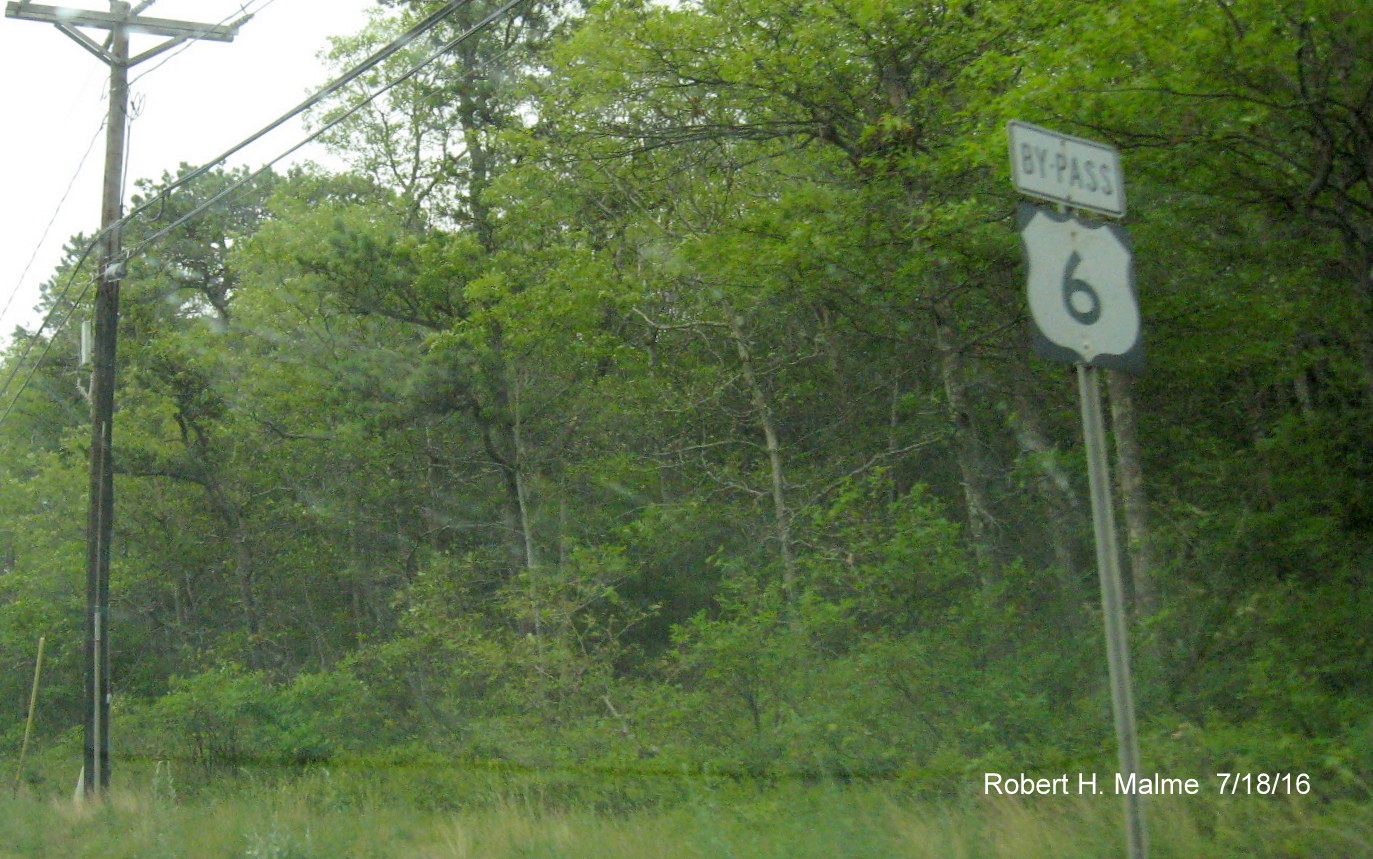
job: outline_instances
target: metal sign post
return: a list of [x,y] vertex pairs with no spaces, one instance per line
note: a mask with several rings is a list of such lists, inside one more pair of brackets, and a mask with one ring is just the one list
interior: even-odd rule
[[[1119,771],[1132,785],[1140,768],[1119,556],[1109,475],[1099,377],[1101,367],[1139,371],[1142,367],[1141,324],[1133,285],[1132,252],[1126,230],[1116,225],[1091,225],[1067,214],[1022,203],[1019,213],[1020,234],[1026,251],[1028,304],[1035,324],[1035,349],[1042,356],[1076,365],[1084,435]],[[1124,192],[1118,153],[1110,147],[1017,121],[1009,124],[1013,183],[1027,195],[1112,216],[1125,214]],[[1129,859],[1147,859],[1147,841],[1140,797],[1133,790],[1123,795]]]
[[[1127,777],[1139,773],[1139,756],[1123,598],[1123,590],[1110,485],[1098,367],[1078,363],[1077,370],[1088,472],[1094,536],[1100,584],[1114,722],[1117,741],[1119,772]],[[1124,795],[1129,859],[1145,859],[1147,852],[1146,836],[1140,798],[1132,791]]]

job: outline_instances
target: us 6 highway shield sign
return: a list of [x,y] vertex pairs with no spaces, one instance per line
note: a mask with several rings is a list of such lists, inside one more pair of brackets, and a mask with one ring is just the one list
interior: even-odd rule
[[1139,371],[1143,362],[1140,318],[1134,290],[1131,247],[1126,229],[1115,225],[1089,225],[1069,215],[1022,203],[1018,210],[1020,234],[1028,263],[1027,293],[1030,311],[1036,326],[1036,351],[1046,358],[1095,366]]

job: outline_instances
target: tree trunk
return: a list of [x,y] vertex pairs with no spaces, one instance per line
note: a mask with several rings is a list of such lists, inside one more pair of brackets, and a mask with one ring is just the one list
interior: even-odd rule
[[1363,393],[1366,405],[1369,410],[1373,412],[1373,335],[1369,332],[1367,322],[1362,331],[1356,336]]
[[1033,461],[1038,489],[1048,511],[1047,531],[1055,564],[1062,574],[1065,588],[1071,592],[1081,590],[1084,566],[1077,535],[1085,533],[1086,521],[1082,500],[1056,456],[1057,450],[1048,438],[1040,410],[1022,390],[1015,394],[1016,411],[1008,417],[1022,452]]
[[502,450],[502,446],[496,435],[497,429],[481,408],[475,406],[471,412],[481,427],[483,445],[488,458],[498,472],[501,489],[501,530],[503,535],[509,572],[514,575],[527,567],[528,559],[524,537],[524,518],[522,514],[522,488],[519,482],[513,455],[508,457]]
[[1157,594],[1148,520],[1148,508],[1138,439],[1133,384],[1129,376],[1121,371],[1111,370],[1106,372],[1117,461],[1116,471],[1120,489],[1127,534],[1126,545],[1131,577],[1131,588],[1136,609],[1147,615],[1157,610]]
[[983,459],[968,405],[963,374],[963,359],[956,344],[956,333],[953,329],[947,308],[936,304],[933,313],[940,370],[946,397],[946,405],[953,435],[953,447],[962,483],[970,543],[979,567],[983,584],[988,584],[994,567],[993,520],[991,514]]
[[1355,329],[1354,339],[1366,408],[1373,412],[1373,236],[1360,236],[1356,238],[1346,233],[1347,254],[1353,275],[1352,284],[1353,301],[1359,315],[1359,322]]
[[779,545],[779,553],[783,568],[783,592],[789,604],[796,600],[797,571],[793,551],[790,524],[791,513],[786,498],[786,483],[778,433],[769,401],[757,378],[749,347],[744,335],[741,319],[727,302],[724,309],[728,317],[731,335],[735,344],[745,382],[749,389],[764,437],[766,453],[769,461],[771,493],[773,504],[775,536]]
[[228,531],[227,535],[233,549],[233,572],[243,616],[243,622],[249,631],[251,644],[248,651],[249,667],[256,670],[265,667],[258,651],[260,645],[261,623],[260,601],[256,592],[255,565],[251,546],[243,522],[242,512],[213,477],[206,476],[201,484],[213,509]]
[[537,651],[541,657],[543,645],[542,614],[541,600],[538,587],[539,566],[537,552],[531,525],[527,484],[524,478],[525,457],[519,380],[517,376],[512,383],[513,395],[513,443],[514,447],[513,468],[520,532],[523,538],[525,562],[533,634]]

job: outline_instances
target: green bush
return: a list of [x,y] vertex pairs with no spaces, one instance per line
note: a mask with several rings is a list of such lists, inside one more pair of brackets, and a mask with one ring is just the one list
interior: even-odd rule
[[288,683],[276,682],[264,672],[252,672],[230,664],[195,675],[173,678],[168,694],[152,702],[128,705],[123,719],[128,748],[135,757],[182,761],[204,768],[245,767],[294,767],[327,762],[342,754],[363,752],[395,738],[394,725],[361,681],[344,670],[300,674]]

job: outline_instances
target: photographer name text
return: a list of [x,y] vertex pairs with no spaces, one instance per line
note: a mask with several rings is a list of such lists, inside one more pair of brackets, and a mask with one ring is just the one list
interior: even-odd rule
[[1205,790],[1224,795],[1306,795],[1311,791],[1310,777],[1307,773],[1263,772],[1259,773],[1217,773],[1208,779],[1167,777],[1159,774],[1116,773],[1111,779],[1095,773],[1064,773],[1054,777],[1032,777],[1025,774],[984,773],[983,791],[984,795],[1021,796],[1078,795],[1198,795]]

